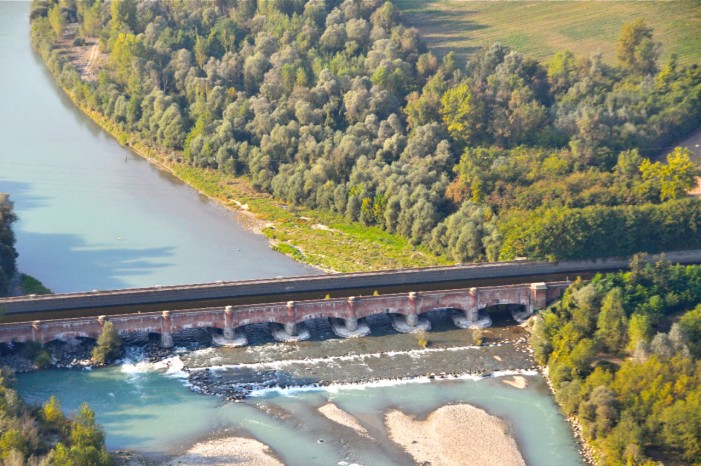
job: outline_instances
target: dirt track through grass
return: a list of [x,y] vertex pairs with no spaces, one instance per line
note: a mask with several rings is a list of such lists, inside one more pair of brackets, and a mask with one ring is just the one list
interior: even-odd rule
[[663,44],[661,58],[662,63],[674,52],[678,55],[680,64],[701,63],[701,0],[655,1],[553,1],[499,2],[452,0],[394,0],[395,4],[401,9],[408,23],[418,28],[433,50],[442,56],[452,50],[458,54],[462,62],[481,47],[488,46],[497,41],[535,58],[546,60],[559,50],[570,49],[576,54],[586,56],[601,49],[607,62],[614,63],[616,42],[623,24],[639,17],[655,30],[655,38]]

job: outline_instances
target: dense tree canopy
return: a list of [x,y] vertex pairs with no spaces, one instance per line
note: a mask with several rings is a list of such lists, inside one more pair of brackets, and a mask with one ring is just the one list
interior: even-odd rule
[[15,249],[15,237],[12,229],[12,225],[17,219],[13,211],[13,205],[6,194],[0,193],[0,296],[7,294],[9,281],[16,272],[16,261],[17,253]]
[[[611,253],[597,238],[570,254],[552,223],[602,213],[611,220],[596,223],[601,237],[614,235],[617,222],[643,211],[646,221],[666,222],[671,212],[698,211],[699,203],[665,205],[681,198],[697,170],[680,151],[669,163],[684,169],[684,176],[670,175],[668,165],[651,164],[638,154],[653,155],[649,148],[664,146],[690,132],[701,118],[701,68],[680,68],[673,60],[659,70],[653,31],[640,21],[625,26],[620,40],[618,68],[604,64],[600,56],[578,57],[565,50],[544,65],[498,44],[476,53],[464,69],[458,66],[452,53],[440,60],[425,48],[416,29],[405,27],[395,6],[382,0],[316,0],[168,2],[42,0],[33,3],[33,42],[64,87],[83,103],[114,121],[124,133],[167,151],[194,166],[248,177],[254,187],[292,204],[337,212],[350,220],[387,229],[459,262],[525,255],[533,257],[601,256]],[[74,29],[79,37],[96,36],[110,59],[95,80],[85,80],[61,51]],[[674,247],[698,246],[697,224],[675,220],[684,231],[672,243]],[[537,230],[522,231],[519,223],[535,209],[542,220]],[[591,222],[571,220],[568,242],[582,235]],[[650,251],[666,248],[671,244],[651,240]],[[631,242],[619,250],[628,253],[636,250]],[[541,245],[528,246],[531,234]]]
[[562,301],[539,316],[535,324],[532,342],[538,361],[549,366],[551,379],[557,390],[557,398],[567,415],[576,415],[583,426],[583,434],[596,447],[601,465],[640,465],[655,464],[650,459],[663,459],[673,464],[696,464],[701,462],[701,307],[701,266],[673,266],[662,260],[655,264],[647,263],[638,255],[631,264],[631,272],[598,276],[588,284],[578,280],[567,290]]

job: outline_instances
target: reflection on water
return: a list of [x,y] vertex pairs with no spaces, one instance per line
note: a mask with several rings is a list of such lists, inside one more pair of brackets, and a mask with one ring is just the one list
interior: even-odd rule
[[194,191],[125,149],[82,114],[56,86],[53,79],[29,47],[29,2],[0,2],[0,83],[0,192],[10,192],[20,221],[15,225],[20,270],[35,276],[56,292],[77,291],[283,276],[319,273],[267,248],[267,239],[244,230],[234,218],[234,214],[207,200]]

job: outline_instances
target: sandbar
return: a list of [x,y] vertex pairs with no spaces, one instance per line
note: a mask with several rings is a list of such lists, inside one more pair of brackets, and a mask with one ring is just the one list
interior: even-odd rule
[[501,466],[518,466],[526,464],[514,439],[510,434],[506,425],[502,420],[470,405],[461,404],[444,406],[431,413],[426,420],[417,420],[397,410],[386,413],[385,420],[391,439],[405,449],[418,464],[430,464],[434,466],[468,465]]
[[319,408],[319,412],[330,420],[353,430],[362,437],[370,438],[370,435],[366,429],[358,422],[356,418],[341,409],[333,403],[328,403]]
[[254,439],[239,437],[229,437],[205,441],[195,445],[183,455],[172,459],[161,465],[162,466],[188,465],[231,466],[235,465],[254,466],[279,466],[283,464],[274,457],[270,448],[266,445]]

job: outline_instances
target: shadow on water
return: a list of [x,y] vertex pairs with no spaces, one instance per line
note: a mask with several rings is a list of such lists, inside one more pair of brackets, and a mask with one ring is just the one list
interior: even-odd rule
[[[34,194],[29,183],[15,181],[3,178],[2,174],[0,174],[0,193],[5,193],[10,195],[10,199],[15,205],[15,212],[22,210],[27,210],[45,207],[48,205],[46,196],[38,196]],[[19,219],[21,222],[21,217]]]
[[23,261],[23,256],[18,257],[20,270],[37,270],[46,269],[61,272],[48,274],[52,278],[44,284],[51,289],[67,289],[79,282],[84,290],[100,289],[101,290],[125,288],[131,283],[124,278],[151,274],[155,270],[173,265],[168,259],[174,255],[174,247],[131,248],[125,247],[112,247],[101,244],[87,244],[79,235],[54,233],[38,233],[27,231],[20,231],[24,248],[34,251],[33,258],[40,258],[41,264],[31,264]]

